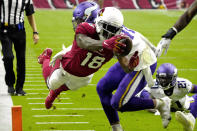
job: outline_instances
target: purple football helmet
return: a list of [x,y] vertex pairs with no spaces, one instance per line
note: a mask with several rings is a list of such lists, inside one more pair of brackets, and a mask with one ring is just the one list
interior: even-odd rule
[[177,69],[173,64],[169,63],[165,63],[163,64],[159,67],[157,71],[156,78],[157,83],[161,86],[162,89],[167,90],[175,86],[176,85],[177,73]]
[[77,25],[83,22],[94,23],[95,18],[97,17],[97,13],[98,13],[100,9],[98,4],[94,2],[84,1],[86,2],[81,2],[75,9],[73,13],[73,17],[72,21],[74,30],[76,29]]

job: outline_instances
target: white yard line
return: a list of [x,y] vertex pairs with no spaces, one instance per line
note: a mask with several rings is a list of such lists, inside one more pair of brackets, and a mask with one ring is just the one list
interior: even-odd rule
[[7,87],[4,80],[5,74],[4,65],[3,67],[2,57],[0,53],[0,80],[1,85],[0,90],[0,131],[11,131],[12,129],[12,123],[11,112],[11,108],[13,105],[12,99],[10,95],[7,92]]
[[[43,99],[47,99],[45,98],[27,98],[25,99],[32,100],[36,100]],[[59,98],[62,99],[71,99],[69,98]]]
[[35,84],[33,86],[32,83],[30,84],[25,84],[25,86],[37,87],[41,87],[45,86],[46,88],[46,84],[44,85],[39,85]]
[[43,131],[96,131],[94,130],[40,130]]
[[45,82],[44,79],[42,80],[34,80],[32,81],[28,80],[24,82],[28,83],[41,83]]
[[[99,111],[104,109],[101,108],[56,108],[56,110],[78,110],[91,111],[89,110],[94,111]],[[44,110],[48,110],[45,108],[31,108],[31,110],[37,111]],[[53,110],[52,108],[51,110]]]
[[30,88],[26,89],[23,90],[36,90],[38,91],[39,90],[49,90],[47,89],[37,89],[33,88]]
[[[50,94],[48,93],[27,93],[27,95],[32,95],[45,94]],[[65,93],[61,93],[61,95],[63,94],[67,94]]]
[[33,117],[71,117],[69,116],[74,117],[80,117],[85,115],[33,115]]
[[36,122],[36,124],[50,124],[48,125],[53,124],[89,124],[89,122]]
[[[70,104],[74,104],[72,103],[52,103],[54,104],[65,105]],[[42,105],[46,103],[29,103],[27,104],[36,105],[40,105],[41,104]]]

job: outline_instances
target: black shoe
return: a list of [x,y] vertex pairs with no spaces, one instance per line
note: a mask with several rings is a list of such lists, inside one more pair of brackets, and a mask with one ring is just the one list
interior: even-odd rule
[[18,90],[20,91],[16,91],[16,95],[21,95],[22,96],[26,95],[26,92],[23,90]]
[[15,91],[14,87],[12,86],[8,86],[8,92],[10,95],[14,95]]

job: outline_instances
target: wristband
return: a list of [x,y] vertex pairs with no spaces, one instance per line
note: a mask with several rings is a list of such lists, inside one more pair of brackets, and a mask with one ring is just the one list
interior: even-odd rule
[[33,32],[33,34],[38,34],[36,35],[40,34],[37,32]]
[[167,33],[162,36],[162,38],[168,38],[172,40],[177,33],[178,32],[176,28],[174,27],[173,27],[169,29]]

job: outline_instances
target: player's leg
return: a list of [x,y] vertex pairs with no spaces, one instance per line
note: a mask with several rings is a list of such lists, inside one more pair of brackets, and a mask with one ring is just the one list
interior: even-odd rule
[[192,96],[194,100],[195,101],[191,102],[190,106],[189,110],[190,108],[190,112],[196,119],[197,115],[197,94],[196,94]]
[[47,81],[47,84],[50,90],[50,92],[48,96],[45,101],[45,105],[47,109],[51,108],[53,102],[62,91],[72,90],[76,90],[82,87],[86,86],[90,83],[93,76],[94,75],[90,75],[86,77],[78,77],[68,73],[61,67],[59,68],[54,70],[50,76]]
[[122,111],[120,112],[131,111],[135,111],[139,110],[148,109],[154,108],[154,104],[152,99],[148,99],[136,97],[134,96],[139,92],[145,87],[146,83],[146,81],[144,77],[142,72],[140,71],[136,72],[136,71],[131,72],[133,73],[127,74],[126,74],[119,85],[119,86],[116,92],[112,98],[111,101],[112,106],[117,110]]
[[[116,92],[112,98],[111,103],[115,109],[123,111],[131,111],[147,109],[155,107],[154,106],[154,104],[152,100],[150,99],[134,98],[146,85],[147,84],[143,71],[134,71],[130,73],[127,73],[121,81],[118,88]],[[152,65],[151,66],[150,68],[152,75],[155,71],[156,67],[157,63],[156,63]],[[138,104],[140,105],[138,106],[134,106]]]
[[183,126],[184,131],[193,131],[194,129],[195,124],[195,120],[194,116],[190,113],[180,111],[176,111],[175,113],[175,117],[178,122]]
[[190,113],[178,111],[175,113],[176,120],[181,124],[182,124],[183,127],[185,131],[193,131],[195,126],[195,121],[197,120],[195,120],[197,116],[197,94],[196,94],[192,96],[194,100],[195,101],[191,101],[189,109],[190,111]]
[[15,76],[13,68],[13,64],[14,56],[12,50],[12,42],[9,37],[8,34],[3,32],[3,30],[1,30],[0,35],[1,43],[2,47],[3,59],[2,59],[4,63],[5,73],[5,82],[8,87],[8,93],[9,93],[13,95],[15,91],[14,86],[13,88],[15,81]]
[[42,70],[43,76],[45,80],[45,83],[47,79],[51,72],[52,68],[52,66],[49,66],[50,60],[52,53],[52,49],[48,48],[46,48],[43,52],[38,58],[38,63],[42,65]]
[[112,127],[112,131],[113,129],[114,131],[120,128],[121,128],[121,124],[120,126],[119,121],[118,112],[114,109],[113,109],[110,102],[113,95],[112,93],[118,86],[121,80],[124,76],[126,74],[122,69],[119,63],[117,63],[111,67],[102,79],[98,82],[97,87],[97,92],[100,98],[101,103],[103,107],[105,113]]
[[58,88],[54,90],[50,90],[50,91],[46,99],[45,100],[45,105],[46,109],[50,109],[52,107],[53,103],[58,96],[58,94],[59,96],[62,91],[66,91],[69,90],[67,86],[64,84]]
[[[49,109],[52,107],[53,103],[58,96],[62,91],[66,91],[69,90],[67,86],[66,87],[65,82],[67,79],[61,74],[63,74],[62,71],[59,66],[60,66],[60,60],[57,60],[55,65],[53,68],[48,67],[50,66],[46,66],[46,68],[42,68],[47,70],[46,71],[45,73],[45,70],[42,72],[46,74],[45,75],[47,86],[48,87],[50,91],[46,99],[45,100],[45,106],[48,110]],[[45,59],[44,64],[46,61],[46,65],[48,61],[46,60]],[[50,72],[49,73],[47,69],[48,69],[50,68]]]
[[17,78],[15,88],[17,96],[18,95],[24,95],[27,93],[23,90],[23,86],[25,79],[25,69],[26,67],[25,62],[26,54],[25,56],[26,48],[26,34],[24,30],[20,30],[20,31],[14,33],[18,36],[17,38],[14,34],[12,37],[12,40],[14,44],[14,48],[16,53],[17,63],[17,69],[16,67],[17,73]]

